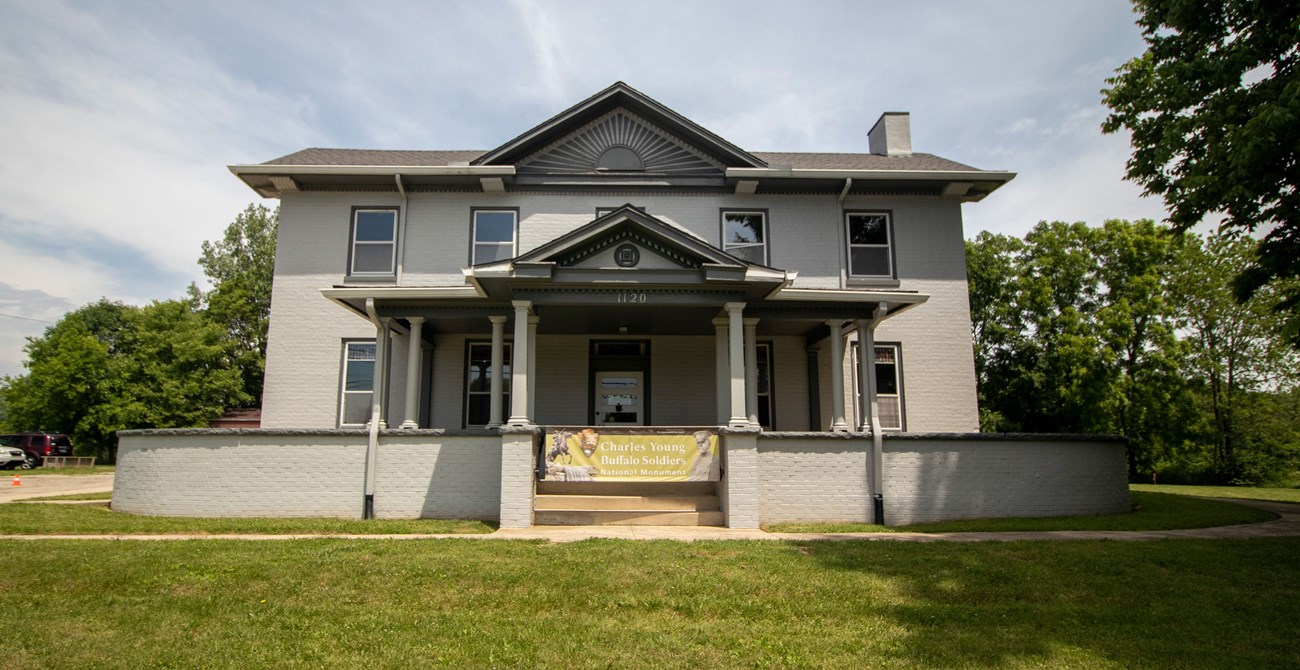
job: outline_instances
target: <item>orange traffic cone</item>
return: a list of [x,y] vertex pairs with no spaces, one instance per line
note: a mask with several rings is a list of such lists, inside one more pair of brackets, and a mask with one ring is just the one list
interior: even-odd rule
[[22,486],[20,475],[16,473],[12,481],[11,486]]

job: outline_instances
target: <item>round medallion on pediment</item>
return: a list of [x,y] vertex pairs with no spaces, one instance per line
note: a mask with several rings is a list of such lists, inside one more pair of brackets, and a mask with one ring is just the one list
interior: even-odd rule
[[616,249],[614,255],[615,261],[618,266],[629,268],[637,266],[640,259],[640,253],[638,248],[631,244],[623,244]]

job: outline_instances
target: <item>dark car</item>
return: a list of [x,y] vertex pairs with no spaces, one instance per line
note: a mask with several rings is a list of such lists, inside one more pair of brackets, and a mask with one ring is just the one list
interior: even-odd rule
[[26,457],[20,468],[25,469],[31,469],[42,465],[42,459],[47,456],[71,456],[73,452],[72,443],[66,435],[38,432],[0,435],[0,446],[20,449],[25,453]]

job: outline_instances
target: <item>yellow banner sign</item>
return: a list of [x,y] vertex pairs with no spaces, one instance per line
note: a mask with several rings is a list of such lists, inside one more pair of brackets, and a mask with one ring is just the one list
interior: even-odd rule
[[719,481],[720,469],[717,435],[711,430],[675,431],[650,429],[632,430],[624,429],[603,433],[594,428],[555,429],[547,434],[544,479],[548,481],[638,481],[677,482],[684,481]]

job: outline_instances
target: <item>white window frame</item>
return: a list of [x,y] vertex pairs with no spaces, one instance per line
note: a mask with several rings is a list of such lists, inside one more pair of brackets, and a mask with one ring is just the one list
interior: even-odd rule
[[[492,341],[488,340],[468,340],[466,344],[463,374],[463,404],[462,425],[466,428],[475,428],[486,427],[487,423],[479,424],[469,422],[470,416],[470,396],[486,396],[491,407],[491,380],[496,371],[491,368],[490,363],[487,371],[486,380],[489,384],[489,391],[471,391],[471,366],[474,359],[473,352],[476,347],[486,348],[488,352],[488,358],[490,362]],[[509,401],[511,394],[510,383],[511,377],[504,377],[502,387],[502,406],[504,414],[510,408]],[[512,366],[512,341],[503,341],[503,367]]]
[[[770,262],[768,214],[766,210],[758,209],[723,209],[720,218],[722,249],[730,254],[732,249],[740,249],[762,247],[762,257],[761,264],[767,266]],[[759,243],[731,243],[726,239],[727,221],[727,215],[738,215],[759,216],[761,221],[761,236],[763,240]]]
[[[369,420],[369,409],[373,407],[374,379],[378,371],[379,363],[377,359],[377,347],[375,339],[344,340],[342,350],[338,422],[339,427],[354,426],[365,426]],[[348,376],[350,364],[354,360],[349,354],[354,346],[363,347],[367,346],[371,348],[371,358],[369,359],[372,364],[371,386],[369,390],[348,390]],[[363,395],[371,397],[371,402],[367,403],[366,420],[359,423],[345,423],[348,395],[359,396]],[[355,359],[362,362],[366,359]]]
[[[351,226],[351,243],[349,251],[348,275],[356,277],[392,277],[396,275],[396,266],[398,239],[399,209],[391,207],[358,207],[353,210]],[[359,216],[364,213],[386,213],[392,216],[392,236],[390,241],[377,240],[357,240]],[[386,246],[391,246],[391,251],[388,271],[356,271],[357,250],[359,246]]]
[[774,366],[775,362],[773,353],[774,345],[771,341],[756,342],[757,364],[767,367],[767,388],[765,392],[761,387],[757,389],[756,398],[760,408],[766,407],[768,416],[768,423],[762,426],[768,430],[773,430],[775,425],[775,395],[774,390],[776,386]]
[[[893,238],[892,229],[893,225],[891,212],[887,211],[857,210],[845,210],[843,224],[846,246],[846,263],[845,270],[848,277],[854,279],[893,279],[896,275],[894,252],[892,246]],[[852,238],[850,220],[852,216],[882,216],[885,220],[886,243],[882,244],[852,244]],[[869,249],[885,249],[888,266],[888,271],[884,274],[858,274],[854,272],[853,263],[853,252],[854,248]]]
[[[875,347],[877,358],[882,350],[893,350],[894,362],[893,361],[896,393],[882,393],[877,390],[877,398],[897,398],[899,422],[897,426],[881,426],[881,430],[898,432],[903,430],[906,423],[905,416],[903,377],[901,358],[901,344],[895,343],[876,343]],[[853,377],[855,382],[854,389],[854,408],[861,408],[861,396],[864,391],[860,373],[860,341],[855,341],[852,350]],[[860,416],[858,423],[862,423]]]
[[[484,263],[497,261],[487,261],[479,262],[478,257],[478,247],[483,246],[509,247],[510,252],[505,258],[512,258],[517,256],[519,229],[519,210],[509,208],[474,208],[471,215],[470,266],[477,265]],[[478,217],[480,213],[509,214],[513,217],[512,236],[509,241],[489,241],[479,242],[478,237]]]

